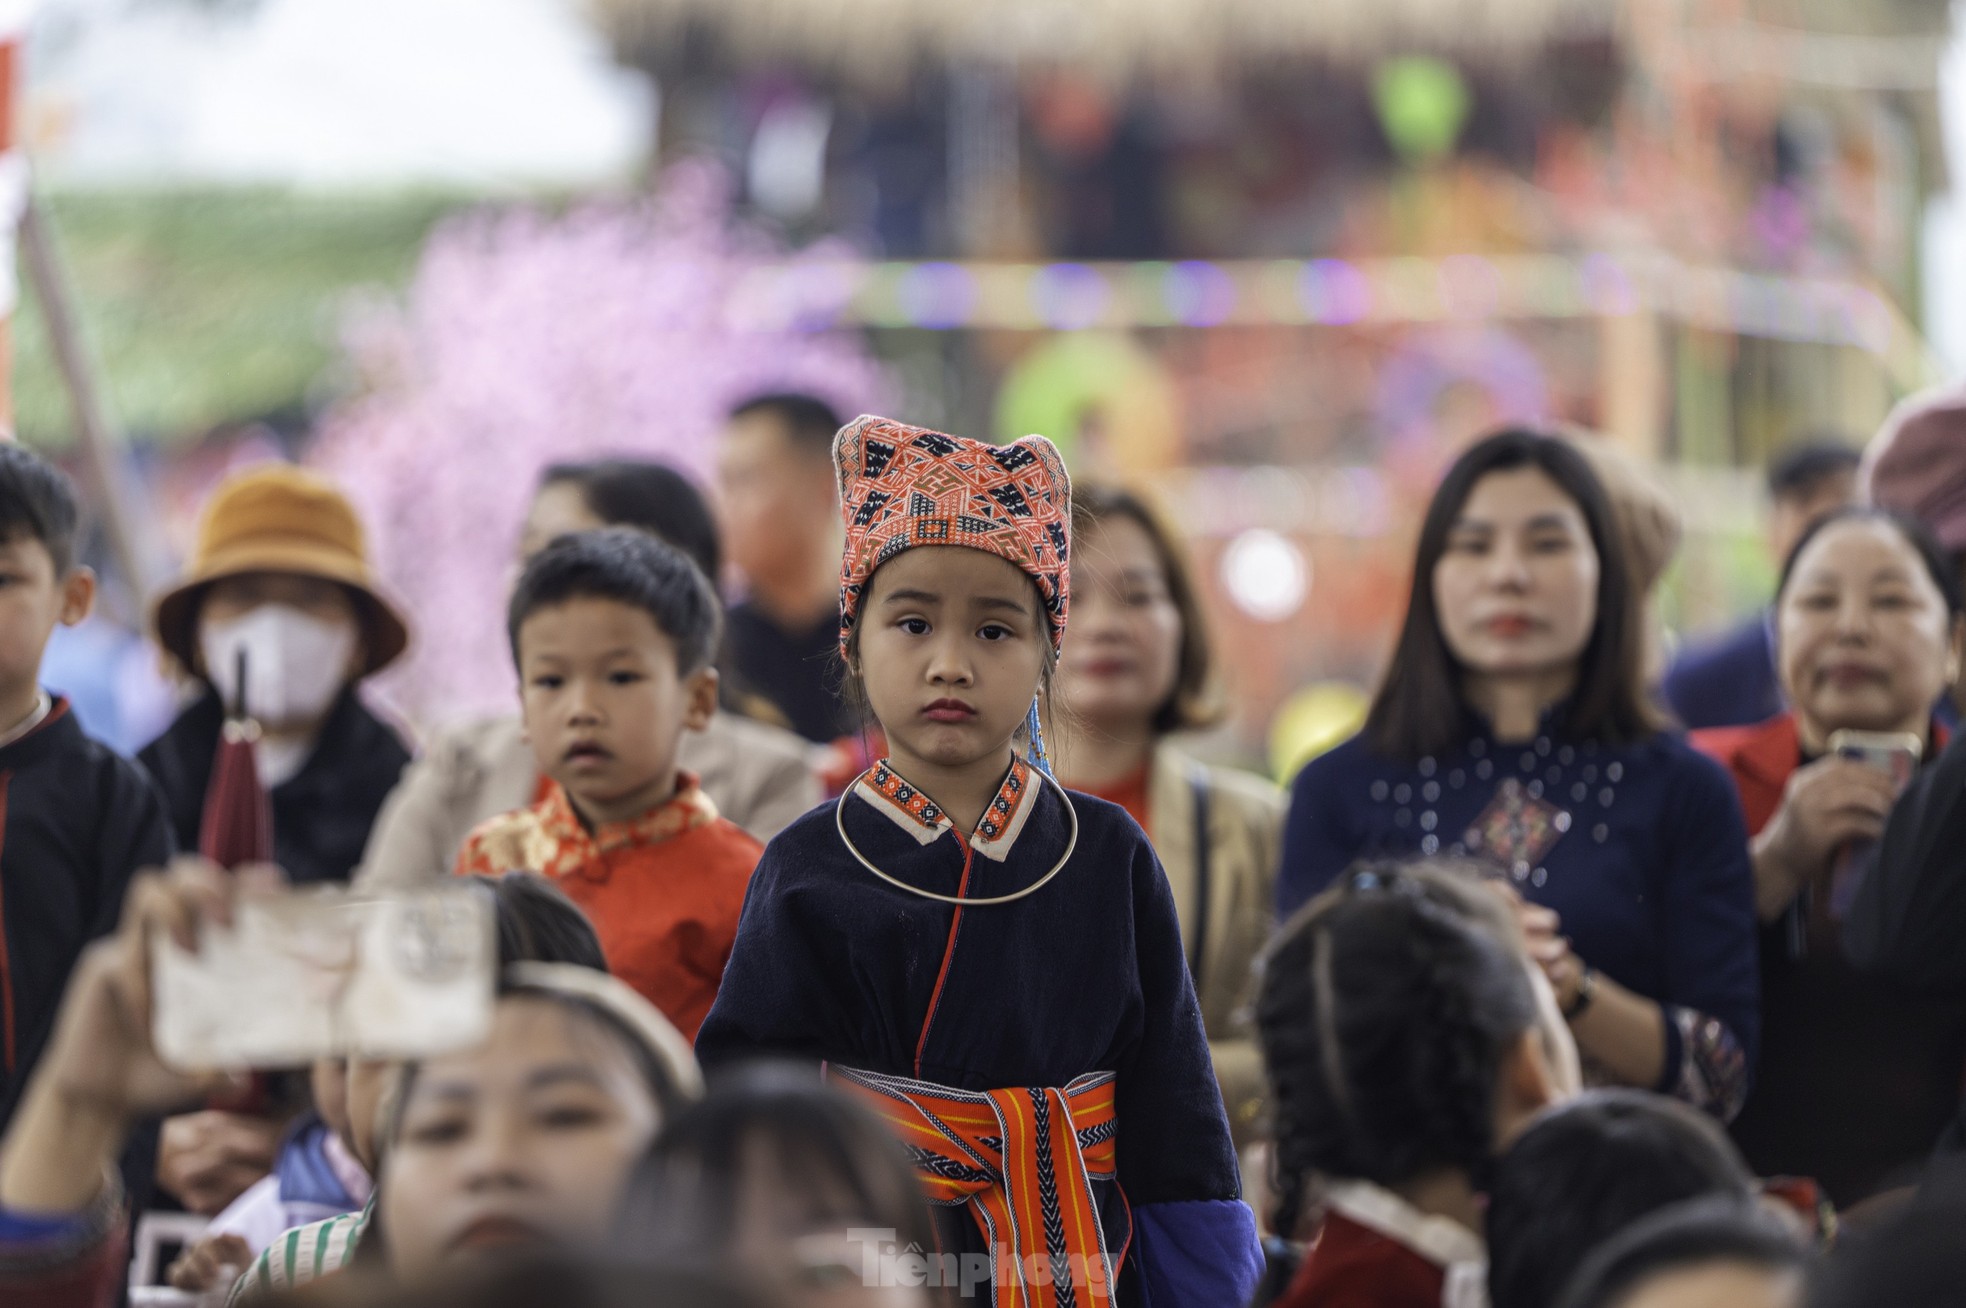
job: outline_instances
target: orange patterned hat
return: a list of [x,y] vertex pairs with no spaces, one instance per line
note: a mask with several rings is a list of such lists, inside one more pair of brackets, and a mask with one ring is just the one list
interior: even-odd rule
[[1037,587],[1054,653],[1062,642],[1069,601],[1070,482],[1060,454],[1046,438],[1032,434],[1002,447],[871,416],[860,416],[840,430],[833,445],[846,538],[841,581],[841,646],[843,655],[869,578],[881,564],[913,546],[946,545],[973,548],[1001,557],[1029,575]]

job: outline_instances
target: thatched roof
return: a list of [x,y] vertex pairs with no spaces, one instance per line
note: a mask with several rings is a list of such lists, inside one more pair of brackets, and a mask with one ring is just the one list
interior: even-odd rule
[[1415,49],[1459,49],[1505,53],[1535,49],[1557,34],[1609,30],[1621,6],[1617,0],[589,0],[619,47],[646,50],[678,45],[685,34],[707,34],[740,59],[791,59],[863,75],[891,74],[920,59],[1069,61],[1076,66],[1120,74],[1167,68],[1190,68],[1250,58],[1346,57]]

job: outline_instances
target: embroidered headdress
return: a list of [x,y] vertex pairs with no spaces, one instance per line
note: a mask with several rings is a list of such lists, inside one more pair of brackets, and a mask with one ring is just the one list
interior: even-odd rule
[[1062,642],[1069,601],[1070,482],[1061,457],[1048,439],[1032,434],[1002,447],[871,416],[860,416],[840,430],[833,445],[846,538],[842,567],[840,640],[843,654],[871,575],[881,564],[912,547],[942,545],[972,548],[1002,557],[1028,575],[1036,586],[1054,655]]

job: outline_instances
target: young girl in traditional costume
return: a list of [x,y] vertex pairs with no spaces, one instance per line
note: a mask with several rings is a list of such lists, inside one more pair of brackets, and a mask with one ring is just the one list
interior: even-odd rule
[[699,1056],[712,1063],[763,1053],[821,1059],[834,1079],[867,1094],[904,1141],[936,1208],[941,1269],[987,1267],[997,1305],[1238,1304],[1248,1300],[1262,1269],[1166,879],[1139,827],[1117,806],[1064,791],[1047,771],[1036,707],[1057,659],[1068,608],[1070,482],[1054,446],[1034,435],[1002,448],[867,416],[842,429],[834,446],[847,540],[842,571],[842,653],[890,752],[833,803],[806,815],[770,843],[752,881],[720,994],[698,1037]]

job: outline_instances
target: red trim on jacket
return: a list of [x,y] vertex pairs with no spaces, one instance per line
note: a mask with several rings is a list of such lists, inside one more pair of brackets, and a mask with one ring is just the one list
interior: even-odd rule
[[[914,1074],[918,1080],[921,1076],[923,1054],[953,957],[962,918],[962,907],[958,904],[954,909],[945,947],[945,952],[920,1033],[915,1058]],[[958,898],[966,898],[973,864],[973,845],[958,834],[958,839],[963,851],[963,869],[956,894]]]

